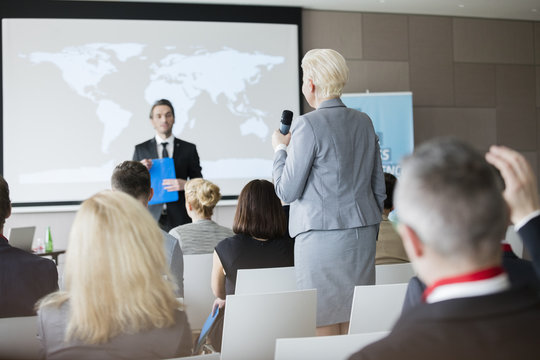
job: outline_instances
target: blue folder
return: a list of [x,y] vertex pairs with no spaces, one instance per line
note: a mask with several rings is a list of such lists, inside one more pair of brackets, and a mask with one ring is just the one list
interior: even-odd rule
[[206,342],[208,336],[209,336],[210,332],[217,323],[218,318],[223,317],[223,313],[224,309],[215,308],[215,311],[211,312],[207,318],[201,330],[199,337],[195,340],[194,344],[193,355],[198,355],[203,349],[203,347]]
[[152,159],[152,166],[149,171],[151,178],[151,185],[154,191],[153,198],[149,201],[149,205],[159,204],[177,201],[179,198],[178,191],[169,191],[165,190],[162,183],[164,179],[172,179],[176,178],[174,163],[172,158],[165,158],[161,159]]

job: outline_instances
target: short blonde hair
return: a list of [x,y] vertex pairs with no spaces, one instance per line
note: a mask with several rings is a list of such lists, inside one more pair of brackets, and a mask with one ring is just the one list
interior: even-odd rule
[[342,93],[343,88],[348,81],[349,71],[345,60],[341,54],[334,50],[330,49],[312,49],[306,53],[302,60],[301,67],[302,67],[304,80],[311,79],[316,87],[316,93],[319,98],[339,97]]
[[66,340],[77,339],[89,344],[105,343],[114,336],[124,333],[135,333],[146,329],[168,327],[174,324],[175,311],[180,306],[174,295],[174,284],[167,266],[164,252],[162,235],[155,221],[139,201],[122,192],[104,191],[83,202],[76,216],[71,230],[66,258],[65,273],[65,290],[51,294],[42,301],[40,306],[59,306],[69,299],[70,312],[66,332]]
[[186,200],[193,208],[196,212],[206,218],[210,218],[213,213],[213,209],[221,198],[220,189],[217,185],[207,180],[200,178],[195,178],[187,181],[184,187]]

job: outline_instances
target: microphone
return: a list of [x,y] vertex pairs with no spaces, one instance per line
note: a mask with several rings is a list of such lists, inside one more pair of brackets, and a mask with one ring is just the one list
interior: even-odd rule
[[282,114],[281,119],[280,132],[284,135],[288,134],[292,122],[293,112],[289,110],[284,110]]

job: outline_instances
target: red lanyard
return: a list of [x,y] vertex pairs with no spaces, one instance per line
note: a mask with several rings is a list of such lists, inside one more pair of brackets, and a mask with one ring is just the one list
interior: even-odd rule
[[502,246],[503,253],[504,252],[513,252],[511,245],[506,243],[501,244]]

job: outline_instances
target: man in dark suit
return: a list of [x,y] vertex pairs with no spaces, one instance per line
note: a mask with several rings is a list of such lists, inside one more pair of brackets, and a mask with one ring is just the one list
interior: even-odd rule
[[409,257],[420,278],[428,287],[423,295],[424,302],[403,314],[387,337],[366,347],[351,357],[351,359],[505,359],[511,358],[528,359],[537,358],[536,338],[540,330],[540,299],[538,292],[528,287],[512,288],[507,274],[501,266],[502,261],[500,241],[504,236],[509,218],[509,212],[494,170],[477,151],[467,144],[454,139],[441,139],[425,143],[416,149],[413,155],[403,162],[402,173],[395,195],[395,201],[400,223],[398,229]]
[[[530,286],[540,290],[540,280],[536,273],[533,265],[530,261],[519,258],[513,251],[510,245],[504,242],[502,245],[503,252],[502,259],[502,266],[507,273],[512,287],[518,288],[524,286]],[[422,303],[422,295],[426,288],[426,286],[416,275],[409,281],[403,305],[402,312],[408,311],[415,306]],[[536,237],[534,241],[537,242],[540,238],[540,237]]]
[[[34,306],[37,301],[44,296],[58,289],[58,276],[56,266],[52,260],[45,259],[9,245],[8,240],[0,234],[0,318],[7,317],[14,317],[35,315]],[[0,233],[3,233],[5,221],[11,214],[11,203],[9,197],[9,188],[7,182],[0,175]]]
[[155,137],[147,141],[135,146],[133,160],[140,161],[149,169],[152,167],[152,159],[168,157],[172,157],[174,162],[176,179],[165,179],[163,182],[164,188],[168,191],[179,191],[179,197],[178,201],[168,203],[149,206],[149,210],[159,223],[161,228],[168,233],[172,228],[192,221],[189,217],[185,208],[185,203],[184,184],[188,179],[202,177],[198,153],[194,144],[176,138],[171,134],[175,119],[174,114],[174,109],[169,100],[162,99],[155,102],[150,111],[150,120],[156,132]]
[[[512,287],[519,287],[525,285],[540,288],[540,207],[539,203],[536,178],[532,169],[526,160],[520,153],[503,146],[492,146],[485,159],[498,169],[504,181],[504,190],[503,195],[510,209],[510,219],[514,225],[514,229],[520,236],[532,256],[533,262],[518,258],[511,248],[509,244],[502,244],[503,248],[502,266],[508,274]],[[422,301],[422,294],[426,287],[417,277],[413,277],[409,282],[403,306],[403,312],[407,311]]]

